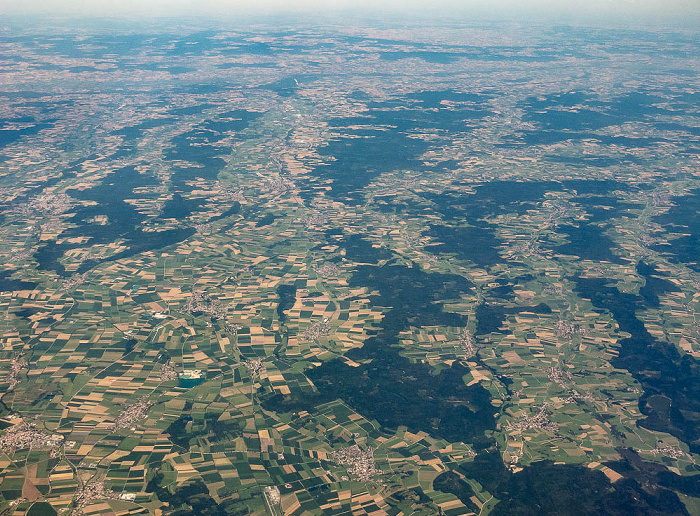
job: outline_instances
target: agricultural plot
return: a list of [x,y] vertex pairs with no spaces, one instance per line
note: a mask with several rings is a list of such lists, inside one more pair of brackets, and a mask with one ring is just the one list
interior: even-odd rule
[[698,165],[697,43],[679,32],[672,37],[651,31],[617,33],[606,29],[519,27],[511,44],[464,44],[503,38],[496,26],[326,29],[311,24],[297,30],[167,30],[139,26],[137,32],[56,29],[55,39],[28,28],[3,31],[0,97],[0,514],[378,515],[559,514],[585,505],[589,513],[698,514],[700,461],[700,269],[698,263],[700,188]]

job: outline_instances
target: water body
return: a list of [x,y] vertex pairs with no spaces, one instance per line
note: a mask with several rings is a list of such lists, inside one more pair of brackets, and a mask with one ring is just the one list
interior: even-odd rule
[[184,388],[192,388],[202,384],[205,380],[204,376],[197,378],[186,378],[180,377],[178,381],[178,386]]
[[[581,297],[590,299],[595,308],[610,312],[623,332],[628,332],[630,337],[619,340],[619,355],[611,361],[613,366],[628,370],[642,385],[644,392],[640,399],[640,410],[647,417],[639,423],[646,428],[670,433],[687,443],[693,452],[700,453],[700,363],[690,355],[681,355],[673,344],[655,339],[646,329],[643,322],[636,316],[636,312],[658,302],[658,295],[675,290],[676,286],[665,280],[645,263],[637,265],[640,274],[646,278],[647,284],[640,295],[622,293],[605,279],[575,277],[576,291]],[[672,401],[670,408],[660,403],[654,396],[664,396]]]

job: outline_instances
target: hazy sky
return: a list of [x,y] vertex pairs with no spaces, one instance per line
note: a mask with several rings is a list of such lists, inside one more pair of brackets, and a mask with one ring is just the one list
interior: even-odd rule
[[675,17],[700,17],[700,0],[0,0],[0,14],[48,14],[52,15],[125,16],[233,15],[245,12],[270,12],[313,11],[328,12],[340,10],[380,10],[394,12],[413,12],[422,10],[488,14],[504,16],[526,14],[566,15],[591,17],[648,16],[664,18]]

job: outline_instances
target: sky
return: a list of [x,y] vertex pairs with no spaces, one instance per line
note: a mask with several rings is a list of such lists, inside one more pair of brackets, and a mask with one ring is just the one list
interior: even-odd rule
[[471,14],[499,17],[536,16],[562,16],[594,18],[611,18],[642,17],[664,19],[700,19],[700,0],[0,0],[0,15],[96,16],[144,17],[209,16],[235,16],[241,14],[263,14],[307,11],[329,13],[340,11],[360,12],[379,11],[404,14],[424,12],[467,15]]
[[446,9],[454,10],[487,9],[502,11],[544,10],[576,13],[581,12],[621,13],[628,12],[644,12],[664,14],[681,13],[700,14],[700,2],[695,0],[496,0],[3,0],[0,4],[0,13],[36,13],[110,15],[126,13],[161,15],[177,14],[243,12],[316,10],[320,11],[343,10],[423,10]]

